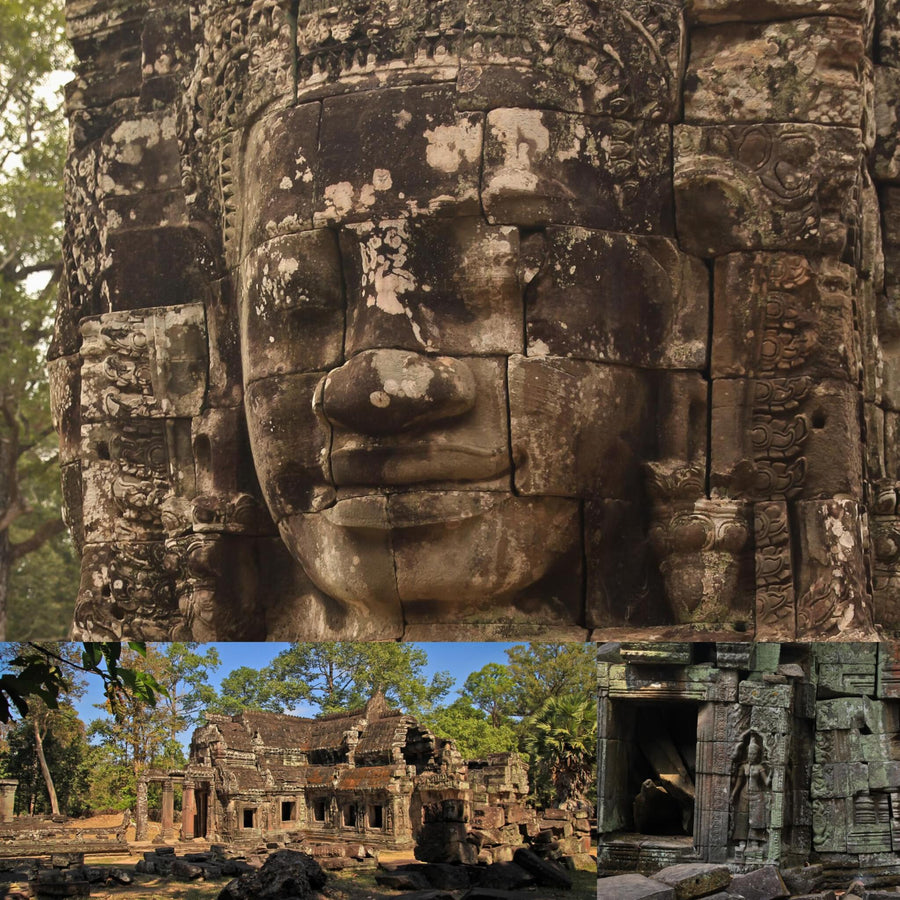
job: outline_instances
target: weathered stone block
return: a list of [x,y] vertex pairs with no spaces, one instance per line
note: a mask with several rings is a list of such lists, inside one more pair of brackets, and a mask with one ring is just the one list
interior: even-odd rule
[[110,310],[117,311],[183,305],[205,300],[210,291],[210,274],[216,267],[205,239],[197,228],[167,226],[145,230],[139,229],[110,232],[107,243],[108,254],[102,258],[111,265],[103,272],[101,289],[108,299]]
[[844,377],[854,382],[859,378],[860,361],[857,357],[854,324],[854,290],[856,275],[852,267],[829,260],[812,260],[799,255],[782,253],[757,253],[753,254],[732,254],[716,259],[712,349],[712,377],[738,376],[765,377],[809,374],[821,378]]
[[[584,508],[585,526],[585,548],[587,564],[587,598],[586,613],[589,626],[598,628],[622,625],[643,625],[670,622],[671,615],[652,553],[648,544],[638,508],[634,504],[619,500],[602,500],[587,498]],[[640,645],[645,652],[652,652],[647,645]]]
[[300,372],[324,371],[340,363],[343,353],[345,308],[340,255],[335,235],[327,228],[275,238],[248,255],[241,268],[240,306],[243,373],[245,384],[272,376]]
[[884,65],[896,67],[900,67],[900,7],[895,0],[875,0],[876,24],[876,32],[875,37],[879,61]]
[[638,874],[627,874],[616,876],[598,878],[597,885],[597,900],[675,900],[675,889],[671,886]]
[[[433,504],[401,494],[392,497],[387,510],[395,530],[392,543],[397,584],[406,622],[441,624],[497,622],[499,609],[502,622],[575,625],[583,620],[583,580],[579,509],[577,502],[561,498],[523,498],[488,494],[473,511],[470,492],[434,496]],[[436,523],[427,533],[404,529],[403,524],[426,523],[430,520]],[[457,571],[473,572],[466,591],[460,593]],[[517,534],[527,539],[518,546],[508,546],[503,539],[506,534]],[[449,518],[446,507],[456,500],[459,520]]]
[[793,19],[805,16],[841,16],[851,19],[871,20],[874,13],[874,0],[765,0],[761,3],[756,0],[688,0],[686,7],[688,20],[701,24],[713,24],[728,21],[756,21],[769,22],[781,19]]
[[708,271],[701,261],[681,253],[674,242],[665,238],[641,237],[579,229],[550,228],[545,239],[534,238],[528,250],[539,270],[530,282],[526,301],[527,351],[530,356],[546,355],[614,362],[644,367],[703,369],[706,363],[709,305]]
[[798,535],[801,563],[798,575],[798,634],[805,639],[840,634],[846,640],[852,635],[862,640],[874,638],[872,601],[867,588],[864,542],[859,504],[850,500],[824,500],[797,503]]
[[269,508],[276,521],[295,513],[317,510],[332,503],[335,496],[329,461],[331,429],[317,417],[309,400],[322,377],[321,373],[301,373],[275,376],[248,385],[246,394],[249,434],[255,463]]
[[779,900],[790,895],[778,870],[775,866],[764,866],[756,870],[742,875],[737,875],[732,879],[730,890],[748,900]]
[[754,504],[754,522],[756,577],[756,637],[761,641],[792,639],[794,635],[796,613],[790,524],[787,504],[783,501],[767,501]]
[[874,70],[875,88],[875,120],[876,136],[873,163],[873,175],[880,182],[900,182],[900,137],[897,132],[900,127],[900,69],[884,66],[876,66]]
[[685,121],[701,123],[793,121],[859,127],[865,113],[866,80],[871,78],[871,67],[866,64],[863,23],[822,15],[783,22],[729,24],[699,29],[692,35],[691,54],[685,78]]
[[356,97],[328,99],[323,104],[314,224],[319,225],[409,214],[435,213],[446,209],[450,215],[479,213],[479,173],[482,155],[483,115],[475,112],[458,112],[453,88],[411,87],[372,93],[362,107]]
[[859,396],[853,385],[846,382],[799,377],[750,380],[717,379],[713,384],[711,482],[715,494],[759,500],[839,495],[862,496],[859,418]]
[[81,414],[84,422],[191,416],[199,413],[205,396],[207,349],[204,309],[201,303],[165,308],[112,313],[82,321]]
[[318,158],[318,144],[321,107],[319,103],[307,103],[266,116],[254,124],[249,132],[237,175],[239,182],[237,189],[242,201],[240,212],[242,232],[241,243],[243,255],[274,237],[311,228],[314,205],[314,174]]
[[486,225],[481,218],[461,217],[450,219],[388,220],[347,227],[340,232],[348,303],[346,347],[348,354],[375,347],[393,347],[464,355],[521,352],[524,345],[522,292],[517,273],[519,262],[519,234],[516,228]]
[[654,880],[674,887],[676,900],[689,900],[709,894],[727,887],[732,880],[731,874],[726,866],[702,863],[684,863],[666,867],[655,874]]
[[858,129],[817,125],[764,123],[755,125],[676,126],[674,130],[674,178],[676,217],[680,244],[686,252],[699,256],[716,256],[740,250],[792,250],[841,255],[858,220],[859,205],[851,199],[859,196],[861,166],[864,149]]
[[672,234],[672,218],[668,128],[647,123],[571,115],[557,112],[516,108],[492,110],[486,120],[482,201],[489,222],[525,225],[568,224],[646,234]]
[[76,460],[79,454],[81,441],[81,356],[71,355],[50,361],[47,367],[49,379],[50,405],[53,424],[59,435],[59,463],[64,466]]
[[547,494],[565,496],[628,497],[636,482],[642,447],[646,447],[652,423],[647,422],[649,388],[641,374],[633,370],[585,361],[513,356],[509,360],[509,379],[511,437],[516,489],[524,495]]
[[[508,7],[503,10],[503,29],[499,32],[490,5],[469,5],[458,80],[461,105],[481,109],[530,106],[653,121],[672,121],[677,115],[686,36],[679,5],[665,2],[655,7],[646,28],[637,26],[648,14],[637,2],[629,0],[619,5],[588,9],[578,2],[555,3],[546,15],[533,16],[534,7]],[[545,54],[533,54],[534,40],[550,50]]]
[[101,195],[124,195],[167,190],[180,187],[181,164],[176,135],[176,124],[174,112],[168,110],[146,114],[136,119],[120,121],[104,138],[100,145],[98,178]]

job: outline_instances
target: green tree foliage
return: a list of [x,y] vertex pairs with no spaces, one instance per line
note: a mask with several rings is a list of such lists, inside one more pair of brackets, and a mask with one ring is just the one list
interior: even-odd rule
[[157,676],[158,681],[166,690],[166,695],[162,698],[161,707],[167,721],[170,739],[175,742],[179,732],[199,722],[203,712],[216,696],[216,692],[209,684],[210,674],[221,664],[216,647],[205,647],[197,642],[172,642],[152,648],[152,653],[161,655]]
[[569,643],[532,643],[528,645],[517,645],[507,651],[509,676],[512,680],[511,701],[512,715],[524,717],[534,715],[550,697],[593,695],[596,691],[596,649],[592,644]]
[[[85,727],[68,701],[62,701],[56,709],[35,708],[28,717],[9,730],[7,738],[7,748],[0,756],[0,769],[5,777],[19,779],[16,796],[16,811],[21,814],[49,814],[57,811],[62,814],[77,815],[86,809],[89,749]],[[35,728],[40,728],[42,752],[54,786],[57,809],[53,808],[35,742]]]
[[523,746],[531,760],[532,791],[541,806],[557,806],[565,809],[593,805],[597,743],[597,725],[596,702],[594,695],[554,695],[547,698],[539,710],[522,722]]
[[516,685],[508,666],[504,666],[496,663],[489,663],[479,670],[470,674],[466,679],[461,694],[474,707],[486,715],[493,727],[497,728],[507,721],[512,711],[514,694]]
[[437,736],[452,740],[465,759],[481,758],[492,753],[518,750],[519,739],[517,731],[512,722],[507,720],[494,724],[484,712],[472,705],[467,698],[461,697],[448,706],[436,710],[424,721]]
[[316,643],[295,643],[275,657],[271,664],[261,669],[257,679],[250,670],[239,670],[223,680],[216,708],[225,711],[238,711],[244,708],[266,709],[284,711],[304,702],[317,705],[324,714],[360,707],[378,690],[382,691],[390,703],[410,712],[421,713],[431,709],[448,693],[454,681],[447,672],[438,672],[427,682],[423,674],[428,660],[425,652],[409,644],[381,643],[320,642]]
[[[34,555],[50,541],[67,541],[59,514],[60,497],[55,436],[50,419],[49,398],[44,359],[50,338],[52,302],[61,269],[62,179],[66,134],[59,93],[52,89],[52,75],[68,65],[68,51],[63,32],[62,2],[41,0],[0,0],[0,261],[0,639],[6,638],[8,606],[15,606],[16,637],[49,637],[65,632],[77,590],[78,569],[70,551]],[[24,611],[35,600],[35,572],[44,579],[38,617]],[[52,564],[57,576],[48,580],[46,566]]]
[[267,711],[280,713],[285,711],[285,703],[276,695],[271,672],[242,666],[230,673],[222,679],[219,692],[207,706],[209,712],[233,715],[246,709]]

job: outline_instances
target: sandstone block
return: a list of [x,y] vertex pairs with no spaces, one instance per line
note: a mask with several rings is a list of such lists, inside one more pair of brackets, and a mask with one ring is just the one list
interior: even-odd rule
[[348,303],[347,354],[374,347],[390,347],[464,355],[521,352],[524,344],[522,291],[518,280],[519,234],[516,228],[486,225],[481,218],[467,217],[448,219],[386,220],[347,227],[340,232]]
[[456,111],[454,90],[441,87],[411,87],[375,92],[362,107],[357,97],[327,99],[323,105],[314,220],[315,226],[407,214],[435,213],[445,210],[451,215],[479,213],[479,174],[482,153],[483,117],[481,113]]
[[786,887],[777,868],[773,866],[765,866],[745,874],[734,876],[731,883],[731,890],[749,900],[779,900],[788,896],[789,892]]
[[692,35],[691,54],[685,78],[685,121],[698,123],[790,121],[859,127],[866,112],[867,80],[871,81],[871,67],[866,64],[863,24],[838,17],[818,16],[781,22],[727,24],[699,29]]
[[654,880],[669,885],[674,889],[676,900],[687,900],[713,893],[728,886],[732,879],[728,867],[715,864],[695,863],[684,863],[667,867],[654,874]]
[[681,253],[674,242],[665,238],[633,236],[574,228],[550,228],[538,247],[531,243],[529,263],[540,267],[529,283],[526,306],[527,351],[530,356],[545,355],[613,362],[642,367],[701,369],[706,365],[709,297],[708,272],[701,261]]
[[568,224],[645,234],[672,234],[672,219],[668,129],[648,123],[582,116],[541,110],[512,108],[491,110],[486,119],[482,200],[489,222],[525,225]]
[[850,230],[856,226],[859,208],[850,198],[858,197],[863,146],[857,129],[806,124],[783,124],[765,123],[754,125],[676,126],[674,130],[674,181],[677,228],[682,249],[696,256],[716,256],[740,250],[789,250],[840,255],[847,244]]
[[598,879],[597,888],[597,894],[598,900],[675,900],[675,890],[671,886],[639,874],[627,874],[618,876],[602,877]]

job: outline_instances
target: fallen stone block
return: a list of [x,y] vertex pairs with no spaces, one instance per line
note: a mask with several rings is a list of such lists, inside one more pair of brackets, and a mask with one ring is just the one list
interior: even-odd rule
[[[717,892],[728,886],[731,881],[731,874],[726,866],[707,863],[683,863],[664,868],[653,876],[654,880],[670,885],[674,889],[676,900],[692,900],[692,898],[703,897]],[[732,886],[733,890],[740,893],[736,886]]]
[[675,900],[675,891],[671,886],[639,874],[626,874],[598,879],[597,890],[597,900]]
[[788,897],[790,893],[777,868],[773,866],[765,866],[742,875],[735,876],[731,881],[730,890],[740,894],[748,900],[777,900]]
[[553,887],[568,889],[572,888],[572,881],[569,875],[558,865],[543,859],[527,848],[518,848],[513,857],[513,861],[531,874],[539,886]]
[[808,865],[782,869],[781,873],[784,883],[792,895],[800,895],[813,894],[824,878],[824,870],[822,865]]

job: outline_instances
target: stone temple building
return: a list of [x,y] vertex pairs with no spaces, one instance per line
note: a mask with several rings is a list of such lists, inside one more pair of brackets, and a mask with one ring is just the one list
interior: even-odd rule
[[600,651],[598,826],[600,831],[599,868],[601,875],[637,871],[649,874],[667,865],[685,861],[727,862],[740,870],[770,863],[786,866],[820,862],[845,885],[847,872],[900,876],[900,647],[883,644],[610,644]]
[[81,640],[454,639],[495,635],[575,640],[715,630],[729,640],[871,639],[900,630],[900,0],[67,0],[67,27],[78,61],[65,100],[70,121],[64,270],[50,368],[67,518],[83,562],[74,633]]
[[[374,848],[401,849],[414,848],[421,859],[475,862],[486,844],[491,847],[488,862],[508,856],[523,842],[530,825],[536,835],[539,825],[538,813],[525,805],[529,787],[527,764],[515,753],[500,753],[481,760],[464,761],[452,742],[436,737],[412,716],[388,707],[383,695],[377,693],[363,708],[313,719],[249,710],[233,716],[207,714],[207,724],[197,729],[192,738],[188,765],[184,771],[146,773],[139,788],[137,829],[145,838],[147,782],[163,782],[163,839],[200,837],[239,845],[300,834],[311,843],[358,842]],[[183,786],[181,829],[173,821],[173,784]]]

